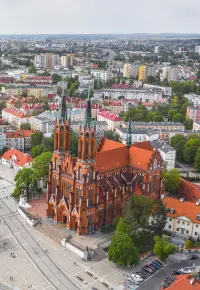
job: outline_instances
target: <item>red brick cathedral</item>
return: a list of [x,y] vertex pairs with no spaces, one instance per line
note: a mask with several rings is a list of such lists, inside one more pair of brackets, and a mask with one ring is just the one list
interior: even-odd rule
[[61,115],[59,119],[55,120],[54,141],[54,153],[49,168],[49,172],[47,198],[48,202],[47,217],[53,217],[55,221],[66,224],[66,227],[72,230],[76,230],[78,234],[85,234],[92,233],[104,225],[111,223],[112,219],[121,215],[123,204],[131,195],[138,195],[143,194],[158,199],[162,190],[161,167],[161,157],[158,151],[153,149],[151,145],[148,141],[131,145],[131,129],[129,125],[126,145],[113,141],[104,138],[97,142],[96,137],[96,130],[91,119],[91,104],[89,99],[87,103],[85,122],[80,128],[78,138],[78,157],[72,157],[70,153],[70,120],[67,119],[66,104],[63,93],[61,109]]

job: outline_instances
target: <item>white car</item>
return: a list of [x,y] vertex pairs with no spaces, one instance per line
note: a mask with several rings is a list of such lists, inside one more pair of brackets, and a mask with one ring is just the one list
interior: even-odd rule
[[141,282],[144,280],[141,276],[136,274],[132,274],[131,277],[134,281]]

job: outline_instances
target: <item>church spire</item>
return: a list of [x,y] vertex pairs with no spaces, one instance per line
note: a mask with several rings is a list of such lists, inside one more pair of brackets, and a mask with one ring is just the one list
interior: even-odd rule
[[132,141],[131,128],[131,119],[129,116],[129,122],[128,129],[127,133],[126,146],[129,147],[132,145]]
[[91,107],[90,92],[90,86],[89,84],[88,94],[86,107],[85,114],[85,126],[86,126],[90,127],[92,119],[92,112]]
[[67,109],[66,105],[65,90],[63,85],[62,89],[62,93],[61,98],[62,96],[61,105],[61,120],[63,120],[67,119]]

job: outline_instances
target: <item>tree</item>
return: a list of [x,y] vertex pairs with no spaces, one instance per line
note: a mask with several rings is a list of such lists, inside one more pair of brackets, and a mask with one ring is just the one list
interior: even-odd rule
[[116,231],[118,231],[122,232],[126,234],[129,234],[130,229],[125,219],[126,218],[121,217],[118,222],[116,227]]
[[166,224],[167,218],[167,210],[166,208],[160,199],[158,200],[156,200],[153,202],[152,209],[151,221],[150,230],[154,232],[154,234],[159,235],[161,235],[162,231]]
[[72,156],[77,156],[78,154],[78,135],[76,133],[72,132],[71,134],[70,145],[70,149]]
[[195,158],[195,161],[194,166],[197,171],[200,172],[200,148],[198,148]]
[[172,120],[174,122],[179,122],[183,123],[185,120],[185,116],[179,113],[177,113],[173,115]]
[[120,142],[120,135],[115,132],[111,130],[106,130],[108,131],[104,131],[104,135],[107,139],[112,140],[118,142]]
[[23,123],[20,125],[20,129],[23,130],[31,130],[31,124],[27,123]]
[[52,134],[51,137],[43,137],[42,145],[43,145],[46,151],[53,151],[54,149],[54,134]]
[[154,248],[154,252],[161,261],[165,261],[169,255],[173,254],[176,250],[176,246],[172,244],[168,243],[168,242],[167,238],[163,238],[159,236],[155,236],[154,239],[155,243]]
[[37,132],[31,135],[30,145],[31,143],[31,148],[32,148],[37,145],[41,145],[43,139],[43,135],[42,132]]
[[131,237],[127,234],[123,232],[119,231],[116,230],[115,234],[111,237],[111,243],[108,250],[108,256],[109,260],[119,265],[133,265],[138,263],[139,259],[139,253],[137,249],[132,241]]
[[37,145],[31,148],[31,157],[35,158],[35,157],[39,156],[43,151],[44,153],[44,148],[43,144],[39,144],[41,145]]
[[187,140],[184,136],[185,135],[179,134],[174,136],[171,139],[171,145],[176,151],[176,158],[179,160],[183,160],[183,153],[184,145],[186,144]]
[[16,183],[14,193],[13,191],[13,196],[15,197],[19,197],[26,189],[27,195],[29,194],[31,189],[37,190],[38,188],[38,178],[33,169],[31,168],[24,168],[20,170],[19,170],[16,175],[14,180],[15,180]]
[[192,244],[193,243],[189,240],[186,240],[184,245],[186,249],[187,249],[191,248]]
[[184,123],[186,131],[187,130],[192,130],[193,128],[193,120],[187,117],[186,116]]
[[52,154],[52,153],[47,151],[42,153],[37,157],[35,159],[32,166],[35,171],[36,175],[37,173],[38,179],[42,177],[45,181],[48,175],[49,171],[49,164],[51,160]]
[[61,75],[54,73],[56,74],[52,74],[53,84],[57,84],[58,82],[62,81],[62,76],[59,76]]
[[192,164],[194,163],[196,154],[197,151],[200,146],[200,140],[198,139],[190,138],[186,143],[184,147],[183,154],[184,160],[189,163]]
[[170,192],[175,193],[176,191],[179,187],[181,181],[180,178],[181,178],[180,176],[180,172],[176,169],[172,169],[168,171],[163,171],[163,175],[164,181],[165,190]]

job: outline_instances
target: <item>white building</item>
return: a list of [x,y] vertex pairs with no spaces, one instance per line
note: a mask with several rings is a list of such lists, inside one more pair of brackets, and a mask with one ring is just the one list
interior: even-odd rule
[[155,77],[157,73],[157,67],[152,65],[148,65],[148,76],[152,76]]
[[196,53],[200,54],[200,46],[195,46],[195,53]]
[[[157,141],[159,138],[159,132],[154,130],[149,129],[145,129],[131,128],[131,136],[132,144],[139,142],[148,141],[152,141],[150,142]],[[117,133],[120,135],[121,141],[123,144],[126,144],[127,136],[128,129],[124,128],[117,127],[116,129],[116,133]]]
[[27,167],[25,168],[30,168],[32,165],[33,158],[29,155],[20,151],[19,151],[15,149],[10,149],[3,154],[2,158],[2,162],[3,164],[12,168],[14,168],[15,171],[17,171],[21,169]]
[[0,133],[0,150],[2,150],[5,146],[6,148],[6,135],[4,133]]
[[144,84],[143,87],[144,89],[161,90],[165,96],[171,96],[172,94],[172,88],[170,87],[156,85],[150,84]]
[[133,75],[133,65],[129,63],[125,63],[124,66],[123,73],[123,77],[127,78],[131,78]]
[[161,91],[157,92],[151,90],[145,89],[103,89],[94,92],[94,99],[98,99],[104,97],[102,96],[107,97],[110,99],[117,99],[121,96],[122,96],[126,99],[135,99],[142,102],[155,102],[159,99],[162,98],[162,93]]
[[186,238],[191,238],[197,241],[200,237],[200,202],[198,199],[197,202],[184,201],[184,198],[178,199],[177,199],[165,196],[162,200],[162,201],[168,210],[167,213],[167,222],[164,229],[170,232],[179,234]]
[[91,89],[95,88],[94,87],[94,79],[89,75],[79,75],[79,79],[80,87],[86,87],[90,86]]
[[133,72],[132,70],[133,78],[138,78],[139,64],[137,65],[138,64],[134,64],[133,67]]
[[108,130],[115,130],[116,128],[121,126],[123,122],[122,118],[116,115],[111,113],[108,111],[100,111],[99,113],[98,111],[97,117],[97,121],[106,121],[108,125]]
[[179,80],[179,74],[180,68],[176,66],[173,66],[169,68],[168,75],[168,82],[173,81],[175,81]]
[[155,54],[159,54],[160,48],[159,46],[155,46],[154,48],[154,52]]
[[94,78],[96,81],[100,82],[105,83],[111,79],[112,77],[112,73],[109,71],[97,70],[93,70],[92,69],[91,74]]
[[200,106],[200,96],[192,93],[188,94],[184,94],[184,97],[188,99],[188,101],[192,102],[192,104],[196,106]]
[[30,123],[30,119],[31,119],[30,115],[23,112],[22,111],[15,108],[11,108],[5,107],[7,108],[2,109],[2,119],[12,125],[18,128],[23,124]]
[[159,150],[161,157],[164,162],[163,163],[164,167],[166,170],[170,170],[175,168],[176,152],[176,150],[167,144],[161,141],[154,141],[156,142],[152,142],[153,149],[154,148]]

